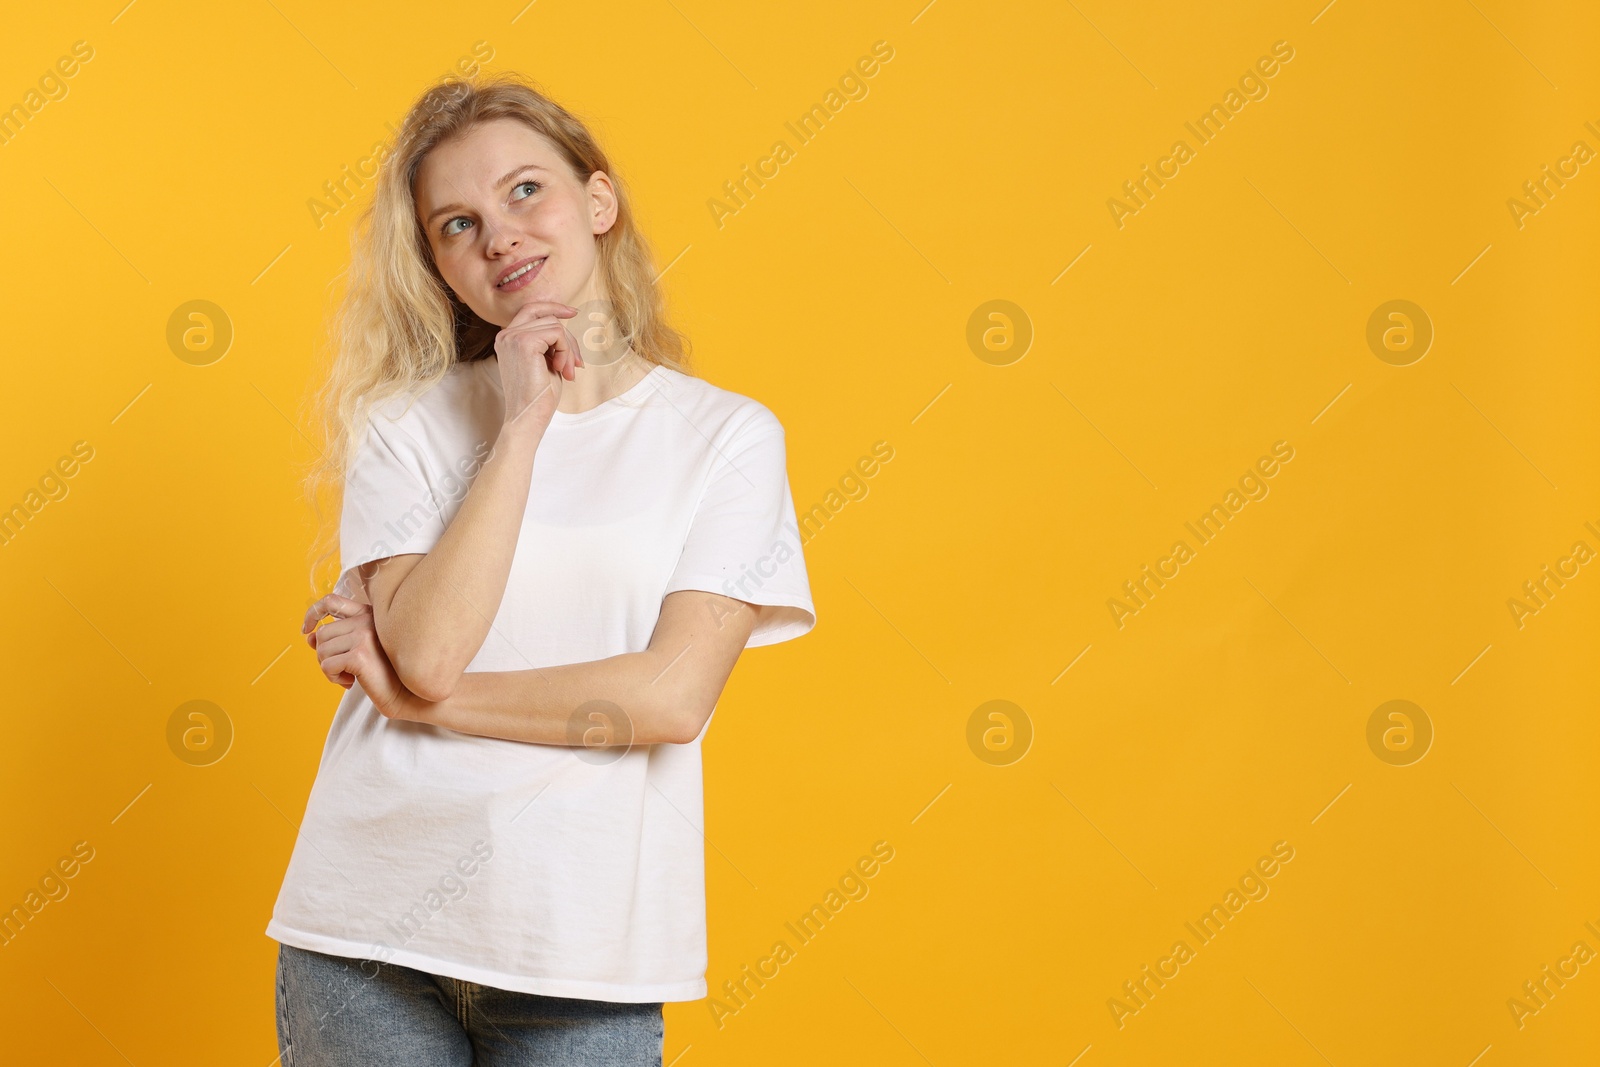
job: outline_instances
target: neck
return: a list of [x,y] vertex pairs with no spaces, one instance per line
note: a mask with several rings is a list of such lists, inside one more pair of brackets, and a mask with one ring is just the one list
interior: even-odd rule
[[[638,383],[651,370],[651,365],[628,346],[624,346],[620,356],[613,358],[614,353],[585,353],[586,362],[575,370],[573,380],[562,384],[557,410],[569,414],[576,414],[594,408]],[[589,355],[606,362],[589,362]]]

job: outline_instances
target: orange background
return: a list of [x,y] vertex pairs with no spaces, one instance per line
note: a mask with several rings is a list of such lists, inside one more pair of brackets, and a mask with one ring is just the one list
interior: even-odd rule
[[[840,504],[805,547],[820,623],[810,636],[744,657],[706,740],[710,986],[739,977],[878,840],[895,855],[773,979],[719,1026],[707,1001],[668,1005],[668,1063],[1556,1065],[1600,1057],[1600,968],[1592,959],[1520,1024],[1507,1003],[1582,943],[1600,952],[1600,862],[1595,845],[1597,573],[1587,563],[1521,624],[1508,603],[1581,542],[1600,551],[1594,298],[1600,178],[1590,160],[1532,215],[1507,205],[1581,142],[1600,151],[1599,19],[1589,5],[1247,3],[1217,11],[1108,4],[606,4],[128,6],[114,2],[19,11],[0,40],[0,104],[19,103],[79,40],[94,52],[0,149],[10,359],[0,421],[0,506],[21,505],[80,440],[93,450],[0,552],[9,685],[1,907],[10,910],[81,840],[94,854],[0,955],[0,1027],[17,1062],[270,1064],[276,1054],[269,916],[339,692],[299,637],[311,519],[295,479],[315,437],[301,413],[355,205],[317,222],[308,202],[387,137],[417,91],[484,42],[492,69],[519,69],[593,123],[630,187],[703,376],[768,404],[786,424],[795,505]],[[234,734],[223,759],[194,767],[169,747],[168,721],[187,700],[215,703]],[[168,346],[168,319],[191,299],[216,303],[234,334],[223,357],[197,367]],[[880,40],[894,54],[806,145],[786,130]],[[1282,40],[1294,53],[1208,144],[1186,130]],[[1294,451],[1209,544],[1186,531],[1281,440]],[[1281,841],[1293,852],[1213,942],[1187,931]],[[1427,352],[1368,346],[1368,319],[1393,299],[1413,303],[1434,332]],[[1107,603],[1183,538],[1194,555],[1120,627]],[[1193,155],[1119,225],[1107,203],[1181,139]],[[720,226],[711,201],[783,138],[793,156]],[[1142,1007],[1123,990],[1182,940],[1194,953]],[[881,440],[894,451],[870,479],[848,477]],[[1368,721],[1395,699],[1415,706],[1403,720]]]

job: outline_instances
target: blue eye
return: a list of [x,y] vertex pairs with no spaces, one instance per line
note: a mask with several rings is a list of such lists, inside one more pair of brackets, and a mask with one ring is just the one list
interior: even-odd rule
[[[457,216],[447,221],[441,228],[441,235],[450,236],[464,231],[458,229],[452,230],[453,223],[464,222],[470,224],[471,220],[461,216]],[[514,190],[523,188],[525,186],[531,186],[532,190],[526,196],[514,197],[514,199],[525,199],[542,188],[542,184],[533,180],[526,180],[515,185]]]

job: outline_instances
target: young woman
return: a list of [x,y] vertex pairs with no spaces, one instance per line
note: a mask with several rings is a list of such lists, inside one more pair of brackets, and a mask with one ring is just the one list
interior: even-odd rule
[[816,623],[785,465],[784,427],[766,406],[689,374],[682,339],[665,324],[651,260],[617,176],[584,124],[514,76],[434,85],[410,110],[357,231],[333,368],[321,398],[333,431],[315,484],[336,472],[343,488],[339,584],[308,610],[303,627],[325,673],[348,689],[335,714],[267,935],[279,942],[276,1025],[287,1067],[364,1063],[392,1065],[661,1064],[664,1003],[707,996],[700,740],[741,650],[801,636]]

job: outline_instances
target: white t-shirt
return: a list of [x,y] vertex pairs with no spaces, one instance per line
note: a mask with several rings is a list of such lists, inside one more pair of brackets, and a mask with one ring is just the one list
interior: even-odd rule
[[[595,748],[535,744],[467,734],[428,724],[383,718],[356,683],[339,702],[267,934],[281,943],[345,957],[375,959],[494,987],[552,996],[624,1002],[691,1001],[707,996],[701,736],[691,743]],[[746,648],[775,643],[809,632],[815,617],[786,469],[784,427],[765,405],[670,368],[658,365],[627,391],[584,413],[556,413],[537,449],[524,517],[502,604],[468,671],[512,671],[602,659],[647,648],[666,593],[705,589],[763,606]],[[432,549],[457,510],[499,431],[504,408],[497,360],[459,364],[409,405],[395,397],[372,419],[346,478],[338,592],[354,594],[361,562]]]

